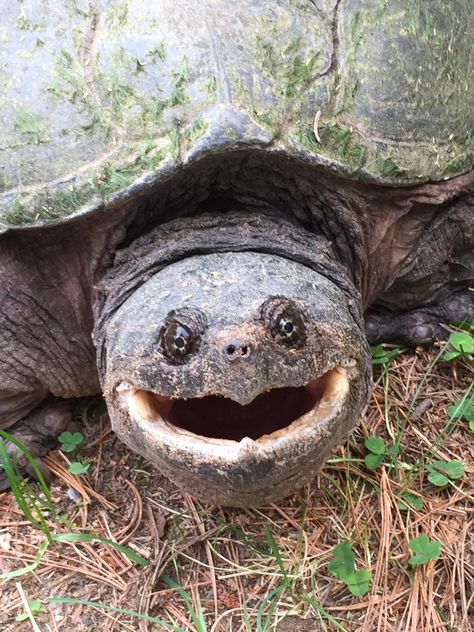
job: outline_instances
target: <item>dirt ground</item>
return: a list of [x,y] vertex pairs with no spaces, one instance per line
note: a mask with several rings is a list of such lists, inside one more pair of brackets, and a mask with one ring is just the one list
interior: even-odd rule
[[[474,435],[465,419],[451,419],[447,408],[462,397],[473,384],[474,370],[468,363],[435,361],[438,349],[428,352],[408,352],[393,359],[388,372],[378,369],[372,402],[360,427],[333,456],[311,485],[277,504],[245,510],[206,506],[178,490],[139,457],[125,448],[111,433],[101,399],[87,401],[76,410],[86,440],[78,458],[92,461],[88,473],[80,476],[67,473],[70,456],[57,451],[47,456],[47,464],[57,473],[50,488],[57,514],[46,508],[44,512],[51,533],[93,534],[126,546],[148,560],[146,567],[136,564],[127,554],[99,541],[52,541],[36,568],[0,583],[0,629],[5,632],[35,630],[56,632],[188,630],[202,632],[316,631],[320,630],[412,632],[450,631],[467,632],[474,629]],[[0,573],[6,574],[32,564],[47,536],[25,519],[11,492],[0,494]],[[328,569],[337,545],[348,540],[354,553],[356,568],[371,571],[369,592],[357,597]],[[400,443],[399,454],[384,457],[384,463],[371,471],[363,461],[368,452],[363,441],[372,434],[384,439],[386,446]],[[422,533],[441,544],[440,555],[418,566],[411,565],[409,542]],[[459,461],[465,473],[441,488],[429,480],[434,460]],[[33,600],[31,616],[20,623],[14,620]],[[416,508],[401,500],[409,493]]]

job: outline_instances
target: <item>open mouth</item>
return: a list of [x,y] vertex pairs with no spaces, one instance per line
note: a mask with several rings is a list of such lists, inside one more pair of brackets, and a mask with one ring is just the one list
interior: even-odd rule
[[216,395],[184,400],[169,398],[146,390],[121,387],[117,388],[123,398],[132,418],[150,421],[164,421],[169,429],[176,431],[186,431],[200,437],[222,440],[240,441],[246,437],[258,441],[277,438],[293,427],[315,423],[338,409],[348,390],[348,380],[343,368],[334,368],[304,386],[279,388],[260,394],[249,405],[242,405],[230,399]]

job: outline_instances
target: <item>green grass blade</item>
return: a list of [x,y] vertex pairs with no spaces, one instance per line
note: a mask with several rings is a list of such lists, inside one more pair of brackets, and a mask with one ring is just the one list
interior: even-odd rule
[[182,598],[187,608],[193,622],[196,628],[197,632],[207,632],[207,627],[202,610],[200,602],[199,601],[197,606],[198,612],[195,609],[191,599],[186,590],[168,575],[163,575],[159,578],[169,587],[175,589]]
[[291,591],[291,585],[285,568],[284,567],[280,552],[269,526],[266,523],[264,526],[264,530],[271,549],[271,551],[277,562],[279,568],[282,574],[285,586],[287,588]]
[[8,580],[16,578],[26,574],[33,571],[37,569],[41,562],[43,556],[51,542],[49,539],[45,539],[39,546],[33,563],[19,569],[12,571],[6,573],[0,574],[0,581]]
[[335,628],[341,632],[350,632],[348,628],[343,627],[339,622],[322,607],[311,597],[305,592],[303,595],[304,600],[310,605],[319,617],[323,617],[332,624]]
[[[257,632],[266,632],[270,624],[273,613],[279,601],[280,596],[286,587],[283,583],[281,585],[271,591],[270,592],[261,603],[258,608],[256,621],[257,623]],[[264,609],[269,602],[271,602],[270,606],[263,622]]]
[[244,601],[242,605],[243,615],[243,621],[245,628],[246,632],[253,632],[252,629],[249,616],[246,602]]
[[24,445],[14,437],[0,428],[0,437],[10,442],[18,448],[25,456],[32,468],[37,478],[38,485],[48,501],[48,509],[52,512],[56,511],[49,488],[34,458]]
[[110,611],[135,617],[149,622],[158,624],[162,626],[166,629],[172,632],[187,632],[183,628],[170,625],[169,623],[155,617],[137,612],[132,610],[124,609],[99,602],[89,601],[80,599],[64,597],[45,598],[46,603],[58,603],[82,605]]
[[436,365],[445,351],[442,347],[433,360],[430,364],[417,386],[417,388],[407,411],[406,416],[409,419],[415,407],[415,405],[421,392],[424,387],[426,381],[431,374],[433,369]]
[[[23,513],[26,519],[33,525],[44,532],[46,537],[51,541],[51,532],[41,511],[36,502],[32,502],[31,494],[29,498],[27,498],[22,488],[21,482],[19,480],[12,460],[8,452],[3,435],[9,437],[8,433],[0,430],[1,439],[0,440],[0,461],[5,472],[12,492],[17,502],[20,509]],[[30,508],[30,502],[38,516],[34,516]]]
[[148,565],[150,562],[129,548],[112,541],[93,534],[78,533],[80,534],[72,533],[59,533],[52,536],[52,540],[59,542],[92,542],[96,541],[109,546],[125,554],[132,561],[142,566]]

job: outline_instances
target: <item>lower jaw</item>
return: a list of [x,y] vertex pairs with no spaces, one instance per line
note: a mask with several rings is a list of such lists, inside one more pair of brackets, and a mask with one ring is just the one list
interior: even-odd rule
[[[301,414],[287,424],[287,415],[280,410],[280,423],[271,425],[268,420],[258,427],[252,423],[243,432],[231,424],[215,436],[215,418],[209,426],[195,424],[197,415],[183,404],[174,409],[179,401],[166,399],[137,389],[122,395],[127,407],[113,407],[112,422],[115,431],[125,443],[151,461],[170,479],[188,492],[204,501],[235,506],[249,506],[278,499],[291,493],[309,481],[323,463],[329,452],[357,424],[358,416],[349,404],[351,390],[346,371],[336,367],[317,380],[299,389],[291,389],[296,399],[300,398]],[[284,391],[276,397],[282,396],[281,404],[285,398]]]

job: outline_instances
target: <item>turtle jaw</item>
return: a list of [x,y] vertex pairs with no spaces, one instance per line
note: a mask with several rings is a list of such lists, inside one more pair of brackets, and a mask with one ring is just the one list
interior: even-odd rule
[[[179,399],[165,396],[138,388],[131,388],[124,382],[117,387],[123,405],[127,409],[130,416],[138,421],[147,421],[165,425],[166,431],[181,434],[185,433],[197,442],[201,439],[219,442],[228,441],[237,443],[247,438],[259,442],[271,440],[284,433],[291,432],[298,426],[316,419],[322,398],[330,392],[331,397],[338,396],[342,388],[342,384],[348,382],[344,374],[334,369],[305,385],[298,387],[275,388],[260,394],[246,406],[224,396],[212,395],[189,399]],[[160,425],[159,432],[164,431]]]
[[[323,375],[300,387],[277,389],[260,395],[247,407],[216,396],[187,401],[169,398],[122,383],[116,387],[116,403],[112,420],[115,431],[125,443],[155,463],[162,472],[187,491],[205,500],[221,504],[247,506],[282,497],[296,490],[310,480],[326,458],[328,452],[358,422],[358,414],[354,419],[352,398],[358,382],[353,371],[338,366],[326,371]],[[227,430],[210,433],[220,415],[225,412],[245,420],[244,424],[227,425]],[[221,409],[217,408],[212,419],[196,425],[196,419],[201,412],[209,411],[216,400],[220,400]],[[272,411],[265,413],[265,419],[259,422],[258,415],[272,406],[278,406],[273,412],[277,422],[271,424]],[[285,399],[291,403],[284,409]]]

